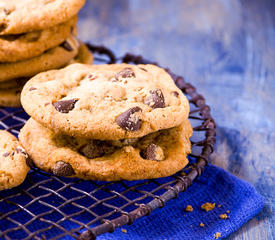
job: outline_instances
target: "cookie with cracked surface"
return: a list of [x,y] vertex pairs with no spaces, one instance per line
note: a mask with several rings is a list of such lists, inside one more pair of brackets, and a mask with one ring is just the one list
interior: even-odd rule
[[0,190],[3,190],[18,186],[24,181],[29,170],[28,161],[29,161],[28,156],[26,152],[19,143],[19,141],[13,135],[6,131],[0,129]]
[[57,69],[66,66],[78,53],[79,44],[77,39],[72,36],[58,46],[54,48],[48,50],[41,55],[30,59],[18,62],[12,63],[0,63],[0,82],[23,77],[31,77],[38,73],[52,69]]
[[[20,107],[21,105],[20,98],[22,89],[25,84],[29,79],[30,78],[21,78],[19,79],[15,79],[3,82],[0,82],[0,106],[9,107]],[[78,54],[72,61],[87,64],[92,64],[93,60],[93,56],[88,49],[85,44],[81,44]]]
[[[47,72],[39,74],[30,80],[25,86],[22,93],[21,100],[23,106],[27,113],[40,123],[57,133],[67,134],[73,136],[104,140],[112,140],[141,137],[156,131],[169,128],[180,125],[188,117],[189,111],[189,104],[187,99],[180,90],[176,86],[169,74],[165,70],[153,65],[134,65],[124,64],[102,65],[91,65],[73,64],[63,69]],[[32,87],[37,90],[31,91]],[[174,95],[175,91],[179,95]]]
[[188,162],[186,155],[190,152],[190,143],[189,139],[192,134],[192,129],[188,120],[185,120],[180,126],[155,132],[141,138],[109,141],[90,140],[63,135],[57,135],[31,118],[21,130],[19,136],[20,141],[37,167],[42,169],[48,172],[52,172],[56,175],[66,177],[78,177],[84,179],[110,181],[114,181],[123,179],[128,180],[133,180],[155,178],[163,177],[171,175],[185,167]]
[[67,21],[78,13],[85,3],[85,0],[19,0],[0,0],[0,35],[14,34],[18,34],[45,29],[46,29]]
[[38,31],[25,33],[16,35],[6,35],[0,36],[0,62],[16,62],[35,57],[42,54],[42,53],[51,48],[53,48],[64,42],[72,33],[76,27],[77,15],[67,22],[54,26],[50,28]]

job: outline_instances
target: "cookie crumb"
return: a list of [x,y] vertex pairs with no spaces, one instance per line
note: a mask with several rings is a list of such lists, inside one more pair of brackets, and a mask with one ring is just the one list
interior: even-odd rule
[[226,213],[230,213],[230,210],[227,210]]
[[127,233],[127,230],[126,229],[122,229],[120,230],[124,233]]
[[187,205],[185,209],[186,212],[192,212],[193,211],[193,207],[191,205]]
[[215,239],[217,239],[221,237],[221,233],[220,232],[216,232],[216,234],[214,236]]
[[219,208],[223,205],[219,204],[218,207]]
[[208,203],[203,203],[205,204],[201,205],[201,209],[205,210],[207,212],[213,210],[215,207],[215,203],[211,203],[207,202]]
[[222,219],[227,219],[228,218],[227,214],[221,214],[218,216]]
[[206,225],[204,223],[200,223],[200,227],[204,227]]

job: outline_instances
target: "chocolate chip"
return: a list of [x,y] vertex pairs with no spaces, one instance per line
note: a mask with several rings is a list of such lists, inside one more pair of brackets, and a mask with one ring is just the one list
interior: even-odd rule
[[140,69],[146,72],[148,72],[145,68],[141,67],[140,68]]
[[33,87],[32,87],[28,90],[30,91],[37,90],[37,88]]
[[178,97],[179,97],[179,93],[177,91],[173,91],[172,94],[173,96]]
[[1,156],[6,157],[7,157],[11,154],[7,152],[8,153],[5,153]]
[[165,100],[162,91],[159,89],[155,89],[157,90],[151,90],[149,95],[145,98],[144,103],[154,109],[157,108],[164,108],[165,106]]
[[8,25],[5,23],[0,23],[0,32],[4,31],[6,29]]
[[58,176],[65,177],[74,175],[75,173],[71,165],[68,163],[62,161],[58,161],[55,165],[54,169],[53,170],[53,174],[54,174]]
[[73,48],[68,41],[64,41],[60,46],[64,48],[65,50],[69,51],[73,51],[74,49]]
[[134,107],[132,108],[131,108],[126,111],[118,116],[116,120],[116,123],[122,128],[129,131],[136,131],[140,129],[141,127],[142,122],[140,118],[139,113],[141,113],[142,109],[139,107]]
[[132,69],[127,67],[127,68],[122,69],[122,70],[115,75],[115,78],[118,82],[120,77],[123,78],[135,78],[136,76],[133,70]]
[[163,151],[161,147],[157,145],[152,143],[152,144],[149,145],[146,149],[141,152],[141,156],[146,159],[150,160],[161,161],[165,159]]
[[79,100],[77,99],[73,99],[69,100],[63,100],[53,103],[53,105],[57,111],[61,112],[62,113],[67,113],[71,111],[73,108],[74,110],[75,103]]
[[113,153],[115,149],[114,147],[103,141],[93,140],[92,142],[80,148],[79,153],[80,153],[90,159],[92,159],[104,156],[105,155]]
[[21,148],[23,147],[18,146],[14,151],[14,153],[20,154],[24,155],[25,158],[28,158],[28,154],[26,153],[25,149]]

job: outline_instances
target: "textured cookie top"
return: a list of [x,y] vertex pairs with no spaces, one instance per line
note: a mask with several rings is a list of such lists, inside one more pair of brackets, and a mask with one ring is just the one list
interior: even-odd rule
[[90,140],[55,134],[32,119],[30,119],[20,132],[19,138],[21,142],[34,162],[36,166],[46,171],[52,172],[56,175],[66,177],[76,177],[93,180],[102,180],[113,181],[122,179],[131,180],[165,177],[170,175],[182,169],[188,162],[186,156],[191,151],[189,138],[192,134],[192,129],[187,119],[178,127],[158,131],[137,139],[126,139],[118,141],[108,141]]
[[63,69],[45,72],[38,75],[30,80],[25,86],[22,93],[21,101],[23,106],[27,113],[40,123],[58,133],[64,133],[70,135],[90,138],[94,139],[111,140],[140,137],[159,130],[177,126],[187,119],[189,111],[189,105],[188,101],[181,91],[177,88],[169,74],[164,70],[153,65],[131,65],[125,64],[103,65],[93,65],[73,64]]
[[68,21],[52,27],[42,30],[15,35],[4,35],[0,36],[0,62],[16,62],[32,58],[41,54],[45,51],[49,49],[57,46],[66,40],[73,32],[76,28],[77,16],[75,16]]
[[7,131],[0,130],[0,190],[2,190],[17,186],[23,182],[29,169],[28,164],[28,156],[24,149],[21,146],[16,138]]
[[0,35],[13,34],[18,34],[33,31],[44,29],[48,28],[63,22],[68,21],[71,17],[75,16],[85,3],[85,0],[0,0]]

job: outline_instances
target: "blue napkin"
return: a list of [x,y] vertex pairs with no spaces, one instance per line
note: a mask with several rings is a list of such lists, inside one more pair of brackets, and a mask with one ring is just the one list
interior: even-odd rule
[[[153,211],[150,216],[142,218],[136,221],[130,226],[124,226],[120,229],[117,229],[113,234],[108,233],[100,236],[96,239],[102,240],[117,239],[124,240],[125,239],[148,240],[150,239],[159,240],[169,239],[174,240],[202,240],[215,239],[215,234],[219,232],[221,235],[220,239],[224,238],[239,228],[250,219],[257,214],[264,207],[264,200],[262,196],[257,193],[253,186],[246,182],[241,180],[222,169],[213,165],[209,165],[201,177],[194,182],[186,192],[179,194],[177,199],[170,200],[164,208]],[[211,211],[205,212],[199,207],[206,202],[215,203],[215,208]],[[194,208],[193,212],[185,212],[186,205],[190,205]],[[220,219],[219,214],[227,214],[229,219]],[[200,223],[204,223],[204,227],[200,227]]]

